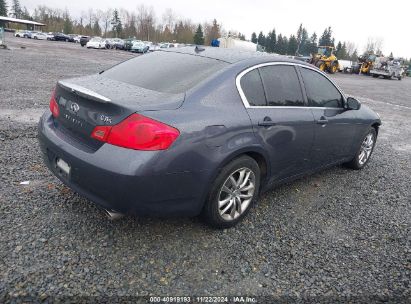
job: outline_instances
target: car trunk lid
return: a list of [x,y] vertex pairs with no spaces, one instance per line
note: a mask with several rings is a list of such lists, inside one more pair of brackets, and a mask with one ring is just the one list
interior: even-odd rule
[[55,120],[55,127],[76,142],[94,150],[98,149],[103,144],[89,136],[96,126],[117,124],[133,113],[143,111],[148,111],[171,110],[179,108],[182,104],[184,100],[184,94],[174,94],[157,92],[107,78],[97,75],[90,76],[58,81],[55,92],[55,98],[58,104],[60,114]]

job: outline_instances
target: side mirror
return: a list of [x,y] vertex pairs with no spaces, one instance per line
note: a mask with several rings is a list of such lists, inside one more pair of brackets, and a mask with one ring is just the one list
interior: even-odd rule
[[349,97],[348,96],[346,104],[346,108],[349,110],[359,110],[361,106],[361,103],[357,100],[355,98]]

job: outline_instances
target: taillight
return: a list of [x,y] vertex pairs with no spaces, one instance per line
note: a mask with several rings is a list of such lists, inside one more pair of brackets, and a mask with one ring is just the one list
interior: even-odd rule
[[53,90],[50,100],[49,106],[50,110],[51,111],[53,116],[56,118],[59,116],[59,108],[57,102],[55,98],[55,90]]
[[114,145],[137,150],[164,150],[169,148],[179,135],[179,130],[160,122],[139,114],[133,114],[118,124],[113,126],[96,126],[92,132],[91,137],[104,142]]

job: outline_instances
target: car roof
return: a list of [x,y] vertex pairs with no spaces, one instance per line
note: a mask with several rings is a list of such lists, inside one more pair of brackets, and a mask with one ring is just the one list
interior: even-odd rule
[[186,47],[173,48],[165,49],[160,50],[163,52],[169,52],[180,53],[197,56],[205,57],[222,61],[232,64],[242,61],[253,61],[253,63],[272,61],[281,62],[288,62],[300,64],[305,65],[309,65],[301,60],[296,60],[283,55],[264,53],[266,52],[257,52],[226,48],[210,47],[204,47],[188,46]]

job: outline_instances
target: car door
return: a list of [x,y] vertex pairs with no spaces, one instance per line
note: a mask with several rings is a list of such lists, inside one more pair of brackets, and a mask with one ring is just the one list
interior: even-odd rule
[[318,167],[336,162],[350,156],[351,147],[356,134],[355,118],[355,111],[350,111],[344,108],[345,101],[344,97],[338,88],[325,76],[321,73],[313,69],[306,67],[300,67],[300,69],[308,102],[314,117],[315,123],[315,138],[311,158],[313,162],[313,166]]
[[248,69],[240,74],[239,90],[251,120],[254,131],[270,156],[271,174],[271,181],[283,179],[299,173],[305,170],[309,161],[310,151],[313,143],[314,131],[314,121],[310,109],[306,107],[298,74],[294,65],[288,64],[269,63]]

